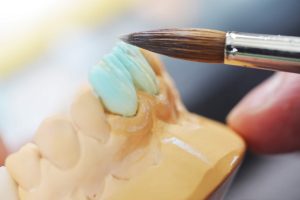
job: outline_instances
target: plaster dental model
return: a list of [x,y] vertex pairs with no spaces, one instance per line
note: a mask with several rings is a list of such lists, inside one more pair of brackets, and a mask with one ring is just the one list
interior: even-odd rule
[[17,152],[9,156],[6,160],[5,167],[0,168],[0,199],[11,200],[184,200],[195,200],[211,198],[221,199],[223,196],[214,196],[219,189],[223,189],[222,185],[235,170],[241,161],[244,151],[244,142],[231,130],[225,126],[207,119],[188,112],[181,103],[179,96],[168,75],[158,60],[150,53],[124,43],[119,43],[110,54],[106,56],[95,66],[91,70],[89,75],[90,85],[83,87],[72,103],[69,114],[53,116],[45,120],[38,129],[31,143],[26,144]]

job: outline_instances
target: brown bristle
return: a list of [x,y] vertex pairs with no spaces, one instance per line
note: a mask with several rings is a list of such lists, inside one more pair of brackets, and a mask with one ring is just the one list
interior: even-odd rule
[[169,56],[199,62],[220,63],[224,63],[224,53],[225,41],[226,33],[221,31],[205,29],[162,29],[158,30],[141,32],[134,33],[127,35],[121,37],[122,40],[133,45],[158,53]]

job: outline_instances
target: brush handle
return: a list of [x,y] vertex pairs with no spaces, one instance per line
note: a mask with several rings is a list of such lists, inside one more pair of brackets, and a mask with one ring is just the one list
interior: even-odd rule
[[227,32],[226,37],[225,53],[224,62],[225,64],[242,66],[255,68],[259,68],[278,71],[284,71],[289,72],[300,73],[300,37],[273,35],[255,34],[247,33],[231,32]]

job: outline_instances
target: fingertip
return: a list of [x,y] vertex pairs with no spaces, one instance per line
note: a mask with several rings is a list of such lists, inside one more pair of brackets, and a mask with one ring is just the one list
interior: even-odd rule
[[293,151],[300,149],[300,86],[300,76],[286,73],[281,73],[275,75],[253,90],[231,111],[227,118],[227,123],[246,140],[249,149],[257,153],[269,154],[270,153],[281,153]]

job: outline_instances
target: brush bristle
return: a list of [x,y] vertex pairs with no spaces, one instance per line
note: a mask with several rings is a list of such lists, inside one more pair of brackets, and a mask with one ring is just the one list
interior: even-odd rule
[[158,30],[141,32],[134,33],[127,35],[121,37],[122,40],[133,45],[158,53],[177,58],[200,62],[217,63],[224,63],[224,53],[225,41],[226,33],[221,31],[205,29],[162,29]]

